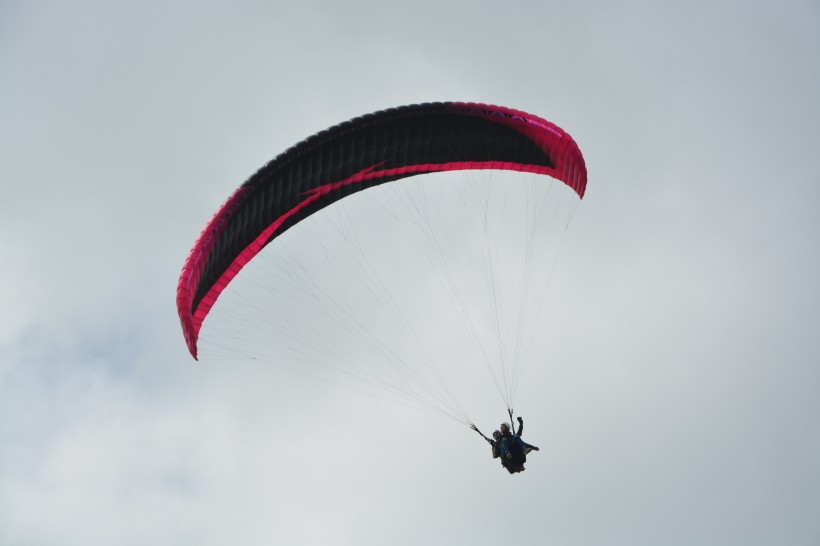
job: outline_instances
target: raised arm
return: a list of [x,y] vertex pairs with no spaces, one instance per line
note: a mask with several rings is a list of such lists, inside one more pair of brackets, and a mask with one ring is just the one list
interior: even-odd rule
[[489,438],[482,433],[481,432],[474,424],[471,424],[470,427],[473,431],[474,430],[486,440],[491,446],[495,446],[497,444],[496,443],[493,439]]

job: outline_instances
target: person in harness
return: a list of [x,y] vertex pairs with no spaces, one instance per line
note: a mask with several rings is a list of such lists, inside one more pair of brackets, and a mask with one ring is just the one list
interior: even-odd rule
[[523,431],[523,417],[518,417],[519,428],[517,432],[513,435],[507,423],[502,423],[499,430],[493,431],[493,439],[486,437],[479,431],[475,425],[471,425],[471,428],[480,434],[491,445],[493,458],[500,458],[502,466],[511,474],[517,473],[525,470],[526,455],[532,451],[539,451],[539,448],[525,442],[520,438]]
[[502,437],[502,433],[499,429],[492,433],[493,440],[486,439],[491,443],[492,449],[492,455],[494,459],[500,458],[502,466],[511,474],[518,472],[501,454]]
[[502,423],[500,427],[501,436],[500,441],[500,456],[511,466],[518,472],[525,470],[524,464],[528,453],[532,451],[539,451],[538,447],[529,444],[523,441],[521,437],[523,430],[523,418],[519,416],[517,419],[519,426],[515,434],[513,435],[507,423]]

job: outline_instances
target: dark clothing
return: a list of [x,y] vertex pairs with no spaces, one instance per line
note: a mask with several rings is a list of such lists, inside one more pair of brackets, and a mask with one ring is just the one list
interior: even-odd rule
[[502,449],[501,447],[501,443],[494,440],[487,439],[492,447],[492,455],[494,459],[500,458],[502,466],[511,474],[517,472],[514,466],[503,457],[501,453]]
[[485,436],[473,425],[470,426],[484,437],[491,446],[493,458],[499,458],[503,467],[511,474],[523,471],[527,452],[538,449],[526,443],[520,438],[523,431],[523,420],[519,418],[519,426],[514,436],[509,430],[501,434],[498,439],[491,439]]
[[523,465],[526,461],[526,456],[523,448],[520,444],[520,438],[518,435],[514,436],[508,432],[502,436],[500,443],[500,449],[503,459],[516,466]]
[[499,443],[502,459],[508,462],[511,466],[523,469],[523,465],[526,461],[526,454],[530,451],[537,448],[525,442],[520,438],[523,431],[523,421],[519,419],[519,428],[513,436],[509,430],[503,433]]

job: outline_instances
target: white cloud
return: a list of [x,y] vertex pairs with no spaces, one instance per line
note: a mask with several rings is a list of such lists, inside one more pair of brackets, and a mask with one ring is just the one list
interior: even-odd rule
[[[818,505],[817,381],[818,273],[817,169],[818,125],[817,7],[806,3],[582,5],[470,3],[245,5],[231,8],[187,3],[124,6],[92,3],[2,7],[0,41],[0,265],[0,542],[14,544],[270,543],[305,544],[558,542],[568,544],[814,544],[820,534],[812,512]],[[519,394],[530,440],[542,446],[522,476],[507,477],[475,434],[430,416],[256,362],[193,364],[186,352],[175,317],[174,288],[181,263],[204,222],[231,190],[263,163],[306,135],[359,114],[405,103],[444,99],[480,100],[521,108],[554,120],[577,138],[589,164],[590,188],[570,227],[553,280],[543,340],[537,340]],[[495,426],[497,402],[477,400],[476,418],[482,428]]]

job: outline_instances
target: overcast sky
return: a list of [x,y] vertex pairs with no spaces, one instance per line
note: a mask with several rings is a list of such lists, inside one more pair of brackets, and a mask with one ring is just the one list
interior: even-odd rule
[[[432,1],[396,2],[140,2],[0,0],[0,545],[429,544],[698,545],[815,545],[820,543],[820,237],[820,131],[820,5],[814,0],[666,2]],[[475,434],[459,424],[260,362],[192,361],[175,315],[175,287],[184,258],[211,213],[247,176],[287,147],[326,127],[381,108],[437,100],[475,101],[514,107],[553,121],[574,135],[590,170],[587,195],[573,216],[551,284],[546,344],[531,356],[516,404],[527,420],[526,438],[541,446],[522,475],[507,476]],[[484,418],[500,402],[490,398],[478,413],[488,433],[503,416]]]

